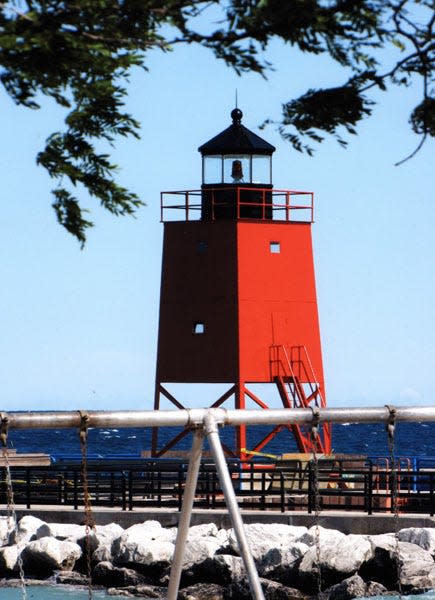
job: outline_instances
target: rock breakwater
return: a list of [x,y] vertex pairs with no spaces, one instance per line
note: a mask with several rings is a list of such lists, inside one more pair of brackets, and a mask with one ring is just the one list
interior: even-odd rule
[[[419,593],[435,588],[435,528],[407,528],[399,531],[397,540],[393,533],[378,535],[347,535],[332,529],[302,527],[279,524],[257,524],[244,526],[267,600],[297,600],[317,594],[319,565],[321,576],[322,600],[350,600],[357,597],[377,595],[398,590],[399,582],[404,593]],[[156,521],[147,521],[124,529],[115,523],[96,527],[87,542],[85,526],[48,523],[31,516],[24,516],[15,531],[8,517],[0,517],[0,577],[7,581],[17,577],[19,555],[27,577],[51,582],[86,585],[86,565],[85,554],[88,541],[92,552],[92,580],[94,585],[107,588],[109,593],[131,597],[165,598],[177,532],[176,528],[164,528]],[[213,523],[190,527],[185,553],[179,600],[247,600],[251,598],[243,564],[233,530],[219,529]],[[316,545],[317,538],[320,543],[320,554]],[[397,570],[397,557],[401,566]]]

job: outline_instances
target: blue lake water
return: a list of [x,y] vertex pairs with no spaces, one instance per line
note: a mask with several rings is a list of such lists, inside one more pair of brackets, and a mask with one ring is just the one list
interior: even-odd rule
[[[77,590],[72,587],[63,586],[59,587],[37,586],[27,586],[26,589],[28,600],[88,600],[88,589],[83,589]],[[0,590],[0,596],[1,600],[22,600],[22,592],[20,588],[2,588]],[[93,598],[96,600],[108,600],[109,598],[113,600],[119,600],[126,597],[116,596],[108,596],[105,592],[99,591],[93,591]]]
[[[117,430],[118,429],[91,429],[89,433],[88,450],[90,455],[103,458],[114,454],[140,456],[141,451],[150,449],[151,441],[151,428],[131,428]],[[349,425],[333,425],[333,450],[337,453],[353,453],[374,456],[388,456],[388,447],[385,427],[381,424]],[[80,450],[78,434],[75,430],[57,430],[32,430],[10,431],[9,442],[20,452],[46,452],[55,458],[67,455],[79,456]],[[397,454],[404,456],[435,456],[435,423],[398,423],[395,446]],[[286,431],[281,431],[263,451],[274,454],[297,451],[293,437]],[[256,443],[263,438],[270,429],[264,426],[248,428],[248,449],[254,447]],[[176,428],[160,429],[161,446],[180,430]],[[231,428],[224,428],[221,432],[222,440],[229,445],[233,445],[234,433]],[[175,447],[186,451],[190,446],[190,440],[188,436]]]
[[[27,595],[29,600],[88,600],[88,590],[76,590],[62,586],[62,588],[57,588],[41,586],[29,586],[27,589]],[[20,589],[14,588],[0,588],[0,596],[2,600],[21,600],[21,593]],[[435,600],[435,590],[421,595],[411,595],[404,597],[408,600]],[[94,591],[93,596],[95,600],[119,600],[126,597],[116,596],[107,596],[104,592]],[[389,595],[385,596],[370,597],[370,600],[399,600],[399,596]]]

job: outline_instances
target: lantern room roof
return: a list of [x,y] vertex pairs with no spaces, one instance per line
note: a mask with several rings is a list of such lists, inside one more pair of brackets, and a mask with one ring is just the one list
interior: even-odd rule
[[251,154],[270,155],[275,151],[275,147],[245,127],[241,122],[243,115],[242,111],[236,107],[231,113],[233,122],[230,126],[198,148],[199,152],[203,155],[236,154]]

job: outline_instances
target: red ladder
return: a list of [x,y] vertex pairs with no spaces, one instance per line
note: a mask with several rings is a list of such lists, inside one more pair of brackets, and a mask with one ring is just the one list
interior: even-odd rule
[[[289,409],[296,408],[326,407],[320,384],[315,375],[307,350],[305,346],[296,346],[291,348],[290,356],[284,345],[273,345],[271,349],[271,365],[272,377],[276,384],[284,407]],[[330,424],[323,424],[318,434],[315,449],[313,445],[309,427],[290,423],[289,428],[295,437],[299,452],[308,453],[314,450],[319,453],[330,453]]]

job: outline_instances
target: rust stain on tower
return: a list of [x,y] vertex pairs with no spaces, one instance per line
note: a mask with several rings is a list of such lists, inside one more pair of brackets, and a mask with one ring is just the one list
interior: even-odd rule
[[[203,180],[201,190],[162,192],[161,214],[164,225],[164,238],[155,400],[155,410],[160,408],[162,395],[179,409],[185,406],[166,389],[169,383],[228,383],[228,390],[210,404],[217,407],[232,401],[235,408],[245,408],[248,398],[258,407],[268,409],[267,402],[249,388],[250,384],[259,383],[275,384],[280,403],[287,408],[326,406],[311,234],[313,218],[313,193],[274,189],[272,183],[272,156],[274,147],[241,124],[242,114],[238,108],[231,112],[233,124],[201,147]],[[296,425],[290,425],[286,427],[294,437],[300,452],[313,451],[313,443],[308,431]],[[227,453],[246,459],[246,426],[239,426],[233,448],[227,448]],[[160,447],[157,428],[153,437],[153,454],[160,457],[188,433],[184,432]],[[324,424],[316,443],[316,451],[330,453],[330,428]],[[284,427],[280,426],[273,429],[250,450],[259,452]]]

